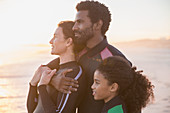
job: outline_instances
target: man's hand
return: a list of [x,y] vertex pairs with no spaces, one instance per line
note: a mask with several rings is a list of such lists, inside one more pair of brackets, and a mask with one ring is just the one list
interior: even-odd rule
[[51,81],[51,84],[59,91],[63,93],[71,93],[73,91],[77,91],[77,89],[79,86],[78,85],[78,81],[74,80],[74,79],[69,77],[65,77],[65,76],[67,73],[72,71],[72,69],[65,69],[63,70],[58,74],[55,76],[54,75]]
[[45,70],[42,74],[39,84],[40,85],[47,85],[50,81],[53,75],[55,74],[56,70],[56,69],[52,70]]
[[32,78],[31,82],[29,83],[33,86],[36,86],[39,82],[42,74],[43,72],[43,71],[47,70],[51,70],[49,67],[42,65],[40,66],[39,66],[34,75]]

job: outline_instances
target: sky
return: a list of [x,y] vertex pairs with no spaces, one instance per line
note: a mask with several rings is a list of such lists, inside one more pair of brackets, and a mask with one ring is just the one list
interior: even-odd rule
[[[0,0],[0,52],[7,50],[14,49],[16,46],[26,44],[48,44],[50,39],[51,39],[56,28],[59,22],[65,20],[74,20],[76,13],[75,5],[82,0]],[[108,6],[110,11],[112,15],[112,21],[109,29],[107,33],[108,39],[109,41],[113,42],[128,41],[141,39],[146,38],[156,39],[160,38],[169,37],[170,35],[170,0],[97,0],[102,3]]]

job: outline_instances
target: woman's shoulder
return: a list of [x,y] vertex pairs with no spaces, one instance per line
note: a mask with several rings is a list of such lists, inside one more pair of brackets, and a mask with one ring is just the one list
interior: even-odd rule
[[60,72],[63,70],[67,69],[71,69],[73,70],[69,72],[65,75],[68,77],[69,77],[73,78],[77,80],[82,74],[83,73],[82,68],[76,61],[71,61],[73,62],[68,62],[61,65],[60,66],[59,70],[57,71]]

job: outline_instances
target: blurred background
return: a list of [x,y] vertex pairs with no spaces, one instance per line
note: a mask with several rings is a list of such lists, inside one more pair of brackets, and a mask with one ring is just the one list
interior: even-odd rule
[[[45,64],[58,56],[50,56],[50,46],[49,41],[52,37],[58,23],[64,20],[74,20],[76,13],[75,5],[82,0],[17,0],[0,0],[0,113],[26,113],[26,101],[28,90],[29,82],[34,72],[40,64]],[[109,29],[106,35],[107,35],[109,43],[121,50],[132,63],[140,70],[144,70],[144,72],[153,83],[155,86],[155,101],[144,109],[143,108],[143,113],[147,113],[151,112],[158,113],[170,113],[170,81],[169,83],[170,75],[170,0],[97,0],[109,7],[112,15],[112,21]]]

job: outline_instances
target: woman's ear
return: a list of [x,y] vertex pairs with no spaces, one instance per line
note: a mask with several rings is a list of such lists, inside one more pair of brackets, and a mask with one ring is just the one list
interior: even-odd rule
[[66,41],[66,45],[67,47],[73,44],[73,39],[72,38],[68,38]]
[[94,23],[93,28],[93,29],[97,30],[101,30],[103,23],[103,21],[101,20],[97,21],[99,22]]
[[113,83],[110,88],[110,92],[113,92],[114,93],[118,91],[119,87],[120,86],[116,83]]

